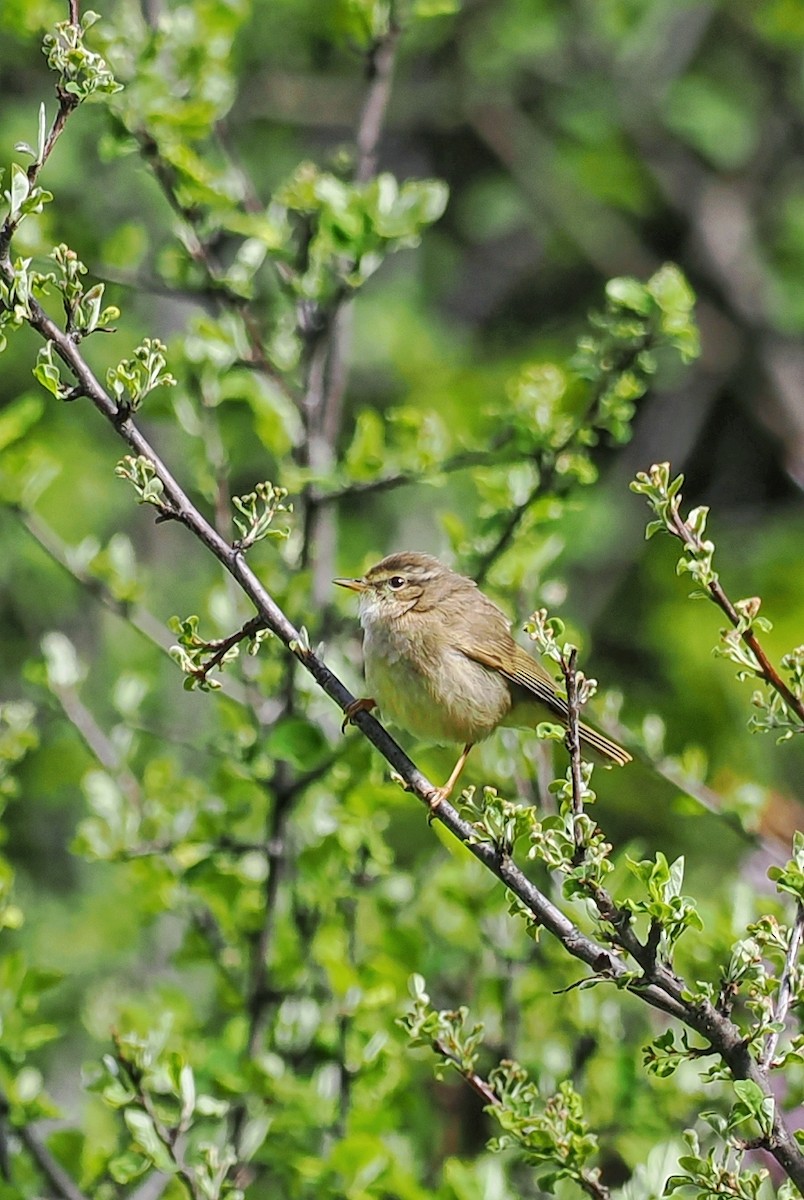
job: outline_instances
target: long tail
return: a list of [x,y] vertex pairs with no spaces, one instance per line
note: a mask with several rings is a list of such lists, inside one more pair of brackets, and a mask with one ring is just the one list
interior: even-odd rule
[[632,756],[623,748],[600,733],[585,724],[581,723],[579,727],[580,736],[582,743],[599,753],[616,764],[622,766],[633,760]]

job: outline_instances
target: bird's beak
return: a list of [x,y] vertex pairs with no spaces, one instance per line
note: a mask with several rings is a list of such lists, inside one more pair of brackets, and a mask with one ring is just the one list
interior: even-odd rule
[[333,580],[334,584],[359,593],[365,591],[367,584],[362,578],[337,578]]

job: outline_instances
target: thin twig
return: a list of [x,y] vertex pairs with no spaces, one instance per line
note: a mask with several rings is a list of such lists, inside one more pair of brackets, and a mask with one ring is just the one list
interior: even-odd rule
[[121,617],[134,629],[166,653],[172,641],[163,625],[151,613],[138,603],[118,598],[106,583],[77,564],[66,546],[52,529],[40,516],[13,504],[10,509],[31,536],[54,562],[59,566],[78,584],[110,611]]
[[575,849],[573,861],[576,865],[582,861],[585,853],[583,829],[580,819],[584,810],[584,787],[581,762],[579,702],[576,665],[577,661],[577,648],[573,647],[567,660],[562,655],[561,666],[565,681],[567,698],[567,729],[565,740],[570,759],[572,790],[573,826]]
[[458,1057],[450,1051],[444,1042],[437,1038],[432,1043],[433,1050],[445,1060],[452,1064],[462,1077],[483,1101],[485,1105],[492,1107],[501,1107],[501,1101],[492,1087],[484,1078],[475,1072],[464,1067]]
[[203,642],[201,648],[214,651],[213,655],[201,666],[189,673],[194,677],[204,681],[211,670],[221,665],[229,650],[243,641],[252,638],[256,633],[265,628],[265,624],[259,616],[248,619],[240,629],[227,637]]
[[[777,692],[791,712],[795,713],[804,727],[804,700],[796,696],[780,676],[767,655],[753,630],[749,628],[742,631],[740,635],[742,641],[751,651],[758,665],[758,673]],[[669,527],[670,532],[696,553],[700,553],[704,549],[703,540],[688,524],[681,516],[678,507],[679,501],[677,497],[670,507],[672,523]],[[740,615],[716,577],[706,586],[715,603],[721,608],[734,628],[739,628],[741,621]]]
[[53,683],[51,689],[58,700],[65,715],[79,734],[97,761],[116,781],[124,795],[135,808],[140,808],[142,801],[140,786],[135,776],[127,767],[119,750],[98,723],[94,716],[81,699],[76,688],[71,686],[65,686]]
[[390,93],[398,43],[401,30],[395,18],[391,13],[386,33],[374,43],[368,55],[366,73],[369,84],[364,100],[357,128],[356,139],[358,155],[355,177],[358,182],[366,182],[376,174],[377,153]]
[[[804,934],[804,905],[798,900],[795,919],[790,931],[790,939],[782,973],[779,984],[773,1019],[774,1023],[784,1025],[789,1007],[793,997],[793,981]],[[780,1035],[776,1030],[768,1034],[760,1061],[761,1066],[767,1070],[772,1066]]]
[[[435,1038],[432,1044],[434,1051],[453,1066],[464,1080],[483,1101],[486,1108],[504,1110],[505,1106],[489,1082],[476,1072],[464,1066],[456,1055],[452,1053],[441,1039]],[[610,1190],[595,1176],[583,1170],[577,1180],[584,1192],[595,1200],[609,1200]]]

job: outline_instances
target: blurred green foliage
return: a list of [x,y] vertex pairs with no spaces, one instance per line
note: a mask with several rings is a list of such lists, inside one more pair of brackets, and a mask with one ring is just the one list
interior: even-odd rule
[[[0,145],[16,230],[20,315],[32,292],[72,334],[125,413],[135,412],[192,499],[230,540],[240,535],[270,593],[359,694],[355,613],[329,595],[328,580],[405,546],[435,551],[478,578],[519,624],[540,606],[561,610],[584,663],[607,686],[597,708],[648,760],[595,778],[601,879],[637,919],[670,921],[679,973],[715,994],[723,974],[745,989],[741,1017],[767,1020],[767,960],[781,971],[778,930],[792,915],[764,874],[789,856],[803,748],[747,734],[751,690],[711,654],[723,618],[688,602],[669,539],[644,544],[645,511],[626,485],[636,470],[669,458],[687,473],[685,502],[711,505],[721,580],[734,597],[761,595],[775,627],[761,637],[775,662],[801,641],[801,412],[795,381],[804,319],[800,55],[804,26],[797,4],[427,2],[399,5],[402,30],[375,175],[355,135],[379,47],[397,35],[387,0],[212,0],[190,4],[109,0],[86,39],[124,89],[71,45],[51,46],[52,65],[74,73],[72,96],[99,91],[70,118],[32,194],[27,180],[57,106],[42,46],[67,5],[6,1],[0,8]],[[83,397],[69,402],[74,379],[24,323],[9,320],[0,389],[0,781],[6,841],[0,871],[0,1078],[12,1128],[61,1113],[68,1122],[46,1136],[50,1153],[93,1198],[132,1195],[144,1172],[165,1171],[165,1194],[473,1200],[577,1193],[579,1170],[634,1199],[656,1195],[681,1168],[722,1195],[755,1195],[756,1162],[730,1193],[712,1143],[730,1132],[763,1129],[763,1098],[703,1079],[661,1017],[610,984],[577,988],[584,968],[510,914],[505,891],[400,790],[361,736],[340,737],[340,712],[262,635],[205,674],[207,660],[254,614],[213,559],[159,510],[159,480],[140,458],[120,464],[145,506],[113,474],[125,448]],[[466,809],[492,839],[530,827],[535,881],[581,925],[589,920],[576,877],[557,882],[565,828],[559,812],[512,815],[507,798],[533,802],[550,767],[532,739],[505,731],[475,752],[466,783],[483,784]],[[433,1079],[433,1053],[412,1049],[402,1025],[411,974],[427,980],[421,1027],[451,1030],[462,1005],[483,1028],[471,1066],[516,1098],[503,1136],[457,1074]],[[14,1133],[0,1198],[43,1194],[31,1149]],[[572,1171],[539,1177],[540,1157],[565,1136]],[[453,752],[411,746],[423,769],[442,779]],[[786,1104],[801,1103],[804,1077],[795,1053],[785,1065]],[[171,627],[187,677],[224,683],[213,695],[183,689]],[[800,898],[798,858],[778,875],[780,889]],[[338,400],[322,425],[316,375]]]

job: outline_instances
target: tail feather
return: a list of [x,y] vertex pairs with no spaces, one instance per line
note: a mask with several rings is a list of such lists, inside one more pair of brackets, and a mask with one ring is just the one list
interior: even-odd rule
[[599,753],[616,764],[622,766],[633,760],[632,756],[623,748],[600,733],[585,724],[581,723],[579,727],[580,736],[582,743]]

